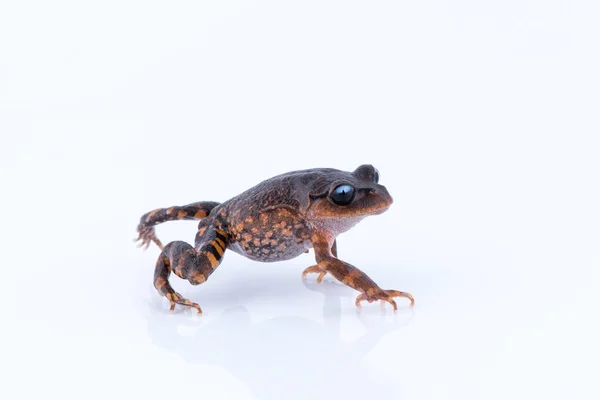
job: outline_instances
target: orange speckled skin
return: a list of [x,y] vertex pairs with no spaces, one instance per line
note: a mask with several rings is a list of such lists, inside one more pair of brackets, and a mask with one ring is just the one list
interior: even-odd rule
[[[176,304],[196,308],[201,315],[201,306],[184,298],[172,289],[168,281],[171,272],[195,285],[204,283],[219,265],[226,250],[231,250],[253,260],[267,262],[288,260],[314,248],[317,264],[304,269],[303,278],[309,273],[319,273],[318,282],[328,273],[343,283],[361,292],[356,301],[358,307],[363,300],[370,302],[377,300],[387,301],[397,310],[393,297],[408,297],[414,305],[414,299],[409,293],[381,289],[365,274],[355,267],[337,258],[336,236],[349,229],[366,216],[379,214],[387,210],[392,203],[392,199],[385,187],[378,183],[378,171],[371,165],[361,165],[353,173],[331,169],[311,169],[286,173],[264,181],[254,187],[223,203],[209,202],[199,202],[180,207],[173,207],[154,210],[142,216],[138,228],[140,244],[148,247],[153,240],[162,250],[156,265],[154,284],[158,291],[167,297],[173,310]],[[167,221],[182,219],[200,219],[194,247],[184,241],[175,241],[163,246],[154,233],[154,225]],[[338,196],[345,196],[349,186],[352,190],[352,197],[344,199]],[[342,195],[336,192],[345,191]]]

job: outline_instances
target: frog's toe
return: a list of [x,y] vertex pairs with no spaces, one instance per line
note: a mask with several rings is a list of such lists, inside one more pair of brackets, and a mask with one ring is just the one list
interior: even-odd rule
[[413,296],[409,293],[407,292],[403,292],[395,290],[385,290],[386,293],[391,297],[404,297],[409,299],[410,301],[410,306],[414,306],[415,301]]
[[322,283],[323,279],[327,273],[327,272],[317,265],[313,265],[305,269],[302,274],[302,279],[306,279],[307,275],[310,273],[319,273],[319,275],[317,278],[317,283]]
[[159,248],[163,249],[163,245],[157,237],[153,226],[147,226],[141,225],[137,227],[139,235],[135,241],[139,241],[138,247],[143,247],[145,251],[150,245],[153,241]]
[[393,290],[382,290],[371,294],[365,293],[361,293],[356,299],[356,306],[361,307],[361,301],[367,301],[370,303],[377,300],[381,300],[382,305],[386,302],[390,303],[395,311],[397,311],[397,306],[395,301],[392,297],[404,297],[408,298],[411,302],[410,306],[414,306],[414,298],[410,293]]
[[173,312],[176,304],[180,304],[180,305],[189,307],[194,308],[198,311],[198,315],[202,315],[202,311],[200,306],[196,303],[184,298],[177,292],[167,293],[166,296],[170,303],[170,311]]

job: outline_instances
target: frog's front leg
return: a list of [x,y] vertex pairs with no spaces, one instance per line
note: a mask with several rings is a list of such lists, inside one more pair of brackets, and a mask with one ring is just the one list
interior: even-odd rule
[[[308,267],[303,271],[302,275],[302,279],[305,279],[309,273],[319,273],[319,275],[316,280],[318,284],[322,283],[323,279],[327,273],[327,271],[317,265],[313,265],[309,267]],[[333,240],[333,244],[331,247],[331,252],[333,256],[337,258],[337,240]]]
[[356,304],[359,308],[361,302],[367,300],[369,303],[377,300],[388,301],[396,311],[398,309],[393,297],[405,297],[411,300],[411,306],[414,305],[414,297],[409,293],[393,290],[383,290],[363,272],[357,268],[349,264],[338,259],[333,253],[332,248],[334,241],[327,233],[314,233],[312,239],[318,268],[324,272],[329,273],[341,282],[361,292],[356,300]]
[[227,245],[228,235],[223,231],[211,226],[199,229],[196,248],[183,241],[177,241],[171,242],[164,247],[157,261],[154,278],[154,287],[170,301],[170,311],[174,310],[176,304],[195,308],[201,316],[202,311],[199,305],[184,298],[172,288],[168,281],[171,271],[181,278],[186,279],[193,285],[203,284],[219,265],[221,261]]

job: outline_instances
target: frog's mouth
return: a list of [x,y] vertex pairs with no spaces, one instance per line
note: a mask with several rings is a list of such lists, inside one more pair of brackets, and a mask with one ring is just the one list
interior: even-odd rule
[[371,212],[367,213],[370,215],[379,215],[387,211],[390,207],[390,205],[387,205],[377,208]]
[[367,207],[363,206],[358,208],[352,209],[348,209],[345,213],[341,213],[336,215],[332,215],[332,217],[345,218],[349,218],[356,217],[363,218],[369,216],[379,215],[385,212],[391,207],[391,203],[378,203],[371,205]]
[[379,192],[370,192],[369,197],[369,204],[364,206],[364,214],[369,215],[377,215],[381,214],[385,212],[389,209],[393,202],[392,198],[384,188],[383,193]]

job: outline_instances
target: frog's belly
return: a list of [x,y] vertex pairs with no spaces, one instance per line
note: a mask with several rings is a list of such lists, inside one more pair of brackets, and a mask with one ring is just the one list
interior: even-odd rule
[[269,238],[257,239],[252,239],[248,241],[236,241],[229,244],[228,248],[243,256],[256,261],[267,262],[285,261],[296,257],[305,252],[312,247],[312,242],[307,239],[294,237],[284,239],[280,238],[268,239]]
[[295,211],[285,208],[275,208],[252,214],[251,205],[242,210],[247,211],[236,215],[235,212],[229,222],[228,229],[230,236],[228,248],[244,256],[256,261],[270,262],[287,260],[296,257],[312,247],[311,236],[311,229],[307,221],[299,217]]

